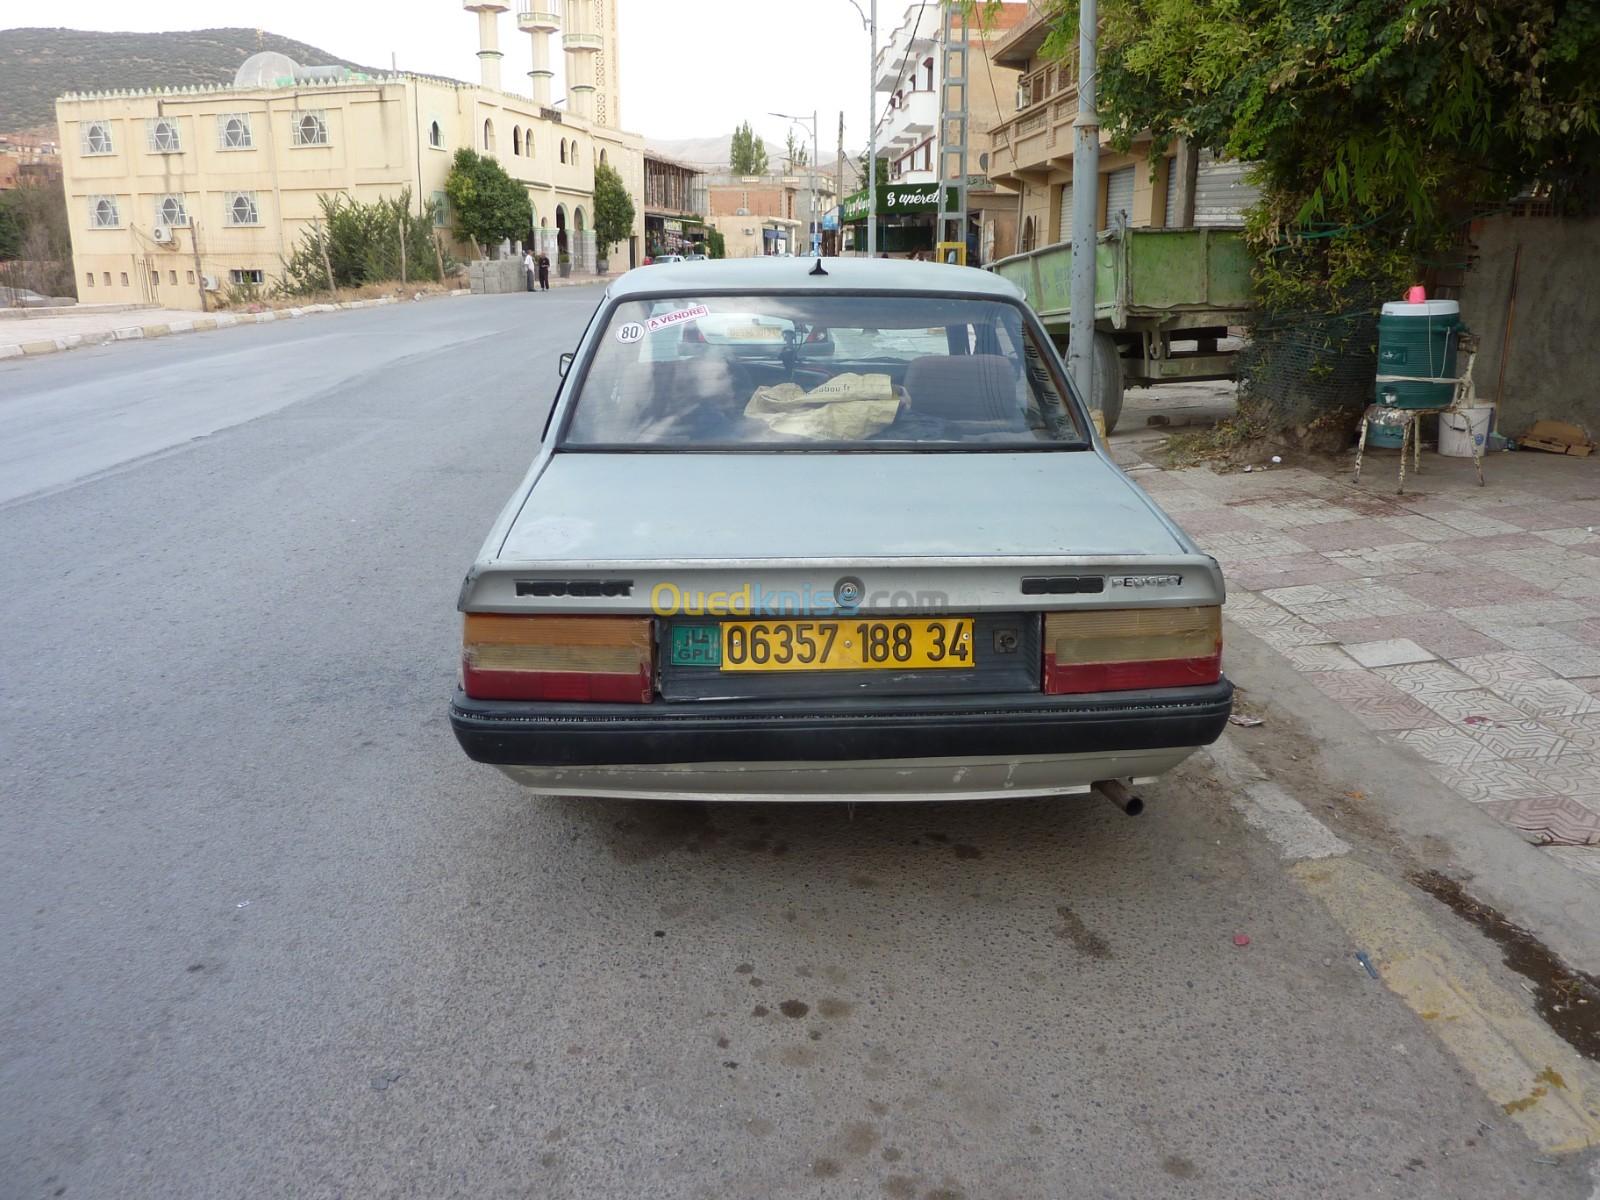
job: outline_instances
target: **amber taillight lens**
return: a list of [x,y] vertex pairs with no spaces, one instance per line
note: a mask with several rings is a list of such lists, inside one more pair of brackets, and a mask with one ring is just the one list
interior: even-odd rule
[[1219,679],[1222,647],[1220,608],[1215,606],[1182,607],[1072,611],[1046,613],[1044,623],[1043,691],[1058,694],[1104,692],[1212,684]]
[[652,696],[653,639],[651,618],[488,614],[472,613],[465,617],[462,662],[462,683],[467,696],[478,699],[543,700],[648,703]]

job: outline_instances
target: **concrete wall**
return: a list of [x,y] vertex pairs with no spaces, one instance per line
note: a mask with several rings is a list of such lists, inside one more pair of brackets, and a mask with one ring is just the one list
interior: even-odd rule
[[1470,236],[1475,257],[1461,291],[1462,319],[1482,340],[1473,375],[1480,398],[1494,400],[1516,247],[1522,248],[1514,326],[1506,359],[1503,410],[1497,417],[1498,429],[1514,437],[1539,417],[1563,420],[1581,425],[1593,436],[1600,435],[1600,295],[1593,282],[1600,274],[1600,219],[1572,220],[1544,217],[1499,216],[1474,224]]

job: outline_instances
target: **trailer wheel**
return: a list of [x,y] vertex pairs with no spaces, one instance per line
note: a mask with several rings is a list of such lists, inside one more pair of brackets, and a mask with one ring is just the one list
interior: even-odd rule
[[1089,399],[1090,406],[1102,411],[1106,434],[1110,434],[1115,429],[1123,407],[1124,377],[1120,348],[1111,334],[1097,331],[1093,338],[1093,394]]

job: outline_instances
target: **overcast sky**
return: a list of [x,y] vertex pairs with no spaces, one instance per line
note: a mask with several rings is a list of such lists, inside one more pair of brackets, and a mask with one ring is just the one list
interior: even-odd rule
[[[863,145],[868,83],[868,35],[849,0],[619,0],[623,126],[658,139],[726,134],[747,117],[769,141],[783,145],[788,123],[766,115],[769,110],[800,114],[820,110],[821,160],[832,160],[840,109],[844,110],[846,147]],[[478,78],[476,16],[462,10],[460,0],[260,0],[250,7],[220,6],[213,0],[163,0],[159,3],[118,0],[74,0],[49,9],[34,9],[32,24],[64,24],[80,29],[154,31],[252,23],[359,63],[387,67],[393,56],[399,67],[474,81]],[[516,30],[514,9],[500,17],[503,83],[509,91],[526,91],[531,60],[529,38]],[[902,0],[880,2],[880,34],[897,24],[907,9]],[[0,0],[0,24],[24,24],[12,0]],[[555,52],[556,95],[562,94],[562,55]]]

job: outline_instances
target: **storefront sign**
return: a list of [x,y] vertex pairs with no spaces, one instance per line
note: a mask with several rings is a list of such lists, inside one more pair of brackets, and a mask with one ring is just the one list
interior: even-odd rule
[[[882,216],[908,214],[939,212],[939,193],[937,184],[905,185],[888,184],[878,190],[877,214]],[[864,190],[844,199],[841,206],[845,222],[864,220],[868,212],[869,192]],[[954,209],[956,202],[956,190],[953,186],[948,188],[947,207]]]

